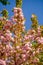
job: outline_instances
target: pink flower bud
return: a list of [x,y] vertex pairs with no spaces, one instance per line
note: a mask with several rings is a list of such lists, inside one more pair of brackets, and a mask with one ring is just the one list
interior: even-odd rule
[[17,13],[17,11],[18,10],[14,9],[14,13]]
[[16,46],[17,49],[20,49],[20,46]]
[[16,12],[14,16],[17,17],[18,15]]
[[10,33],[10,30],[6,30],[6,33]]
[[24,54],[22,54],[22,57],[25,58],[27,56]]
[[14,10],[17,10],[19,8],[15,7],[14,6]]
[[24,16],[22,15],[20,15],[19,18],[22,18],[20,19],[24,20]]
[[20,8],[17,9],[19,10],[17,11],[22,12],[22,9]]
[[12,21],[14,22],[18,22],[16,21],[18,20],[13,18]]
[[17,22],[17,19],[14,19],[15,22]]
[[4,39],[4,36],[1,36],[1,39]]
[[20,11],[19,14],[20,16],[22,14],[23,15],[22,11],[21,13]]

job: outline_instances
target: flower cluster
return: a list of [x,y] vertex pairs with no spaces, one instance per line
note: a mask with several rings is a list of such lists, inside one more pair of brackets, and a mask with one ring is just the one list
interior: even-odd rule
[[22,9],[20,8],[15,7],[14,10],[14,12],[15,16],[14,14],[13,19],[14,22],[18,22],[19,23],[24,21],[24,16],[22,12]]
[[[18,7],[15,7],[14,10],[14,16],[12,16],[12,18],[10,20],[5,18],[6,17],[0,17],[0,65],[43,65],[43,29],[40,25],[36,24],[39,23],[37,21],[37,17],[34,15],[33,14],[31,18],[33,25],[32,23],[33,26],[30,30],[26,31],[25,28],[25,24],[24,26],[25,21],[24,14],[23,16],[22,9]],[[36,26],[35,28],[33,27]]]

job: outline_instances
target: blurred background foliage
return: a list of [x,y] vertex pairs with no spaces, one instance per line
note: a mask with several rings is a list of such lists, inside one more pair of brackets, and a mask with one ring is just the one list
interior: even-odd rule
[[0,2],[4,5],[10,4],[9,0],[0,0]]

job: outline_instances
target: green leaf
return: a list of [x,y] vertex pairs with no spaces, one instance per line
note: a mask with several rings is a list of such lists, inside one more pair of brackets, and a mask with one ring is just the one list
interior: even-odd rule
[[35,47],[39,46],[38,45],[38,43],[34,41],[33,43],[32,41],[32,46]]
[[0,0],[0,2],[4,5],[10,4],[11,3],[7,1],[9,0]]
[[21,7],[22,5],[22,0],[16,0],[16,7]]

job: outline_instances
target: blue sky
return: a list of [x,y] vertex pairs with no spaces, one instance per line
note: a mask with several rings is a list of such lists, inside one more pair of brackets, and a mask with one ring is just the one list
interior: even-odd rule
[[[24,15],[26,19],[25,25],[27,30],[31,27],[31,20],[30,20],[32,13],[36,14],[38,18],[40,26],[41,25],[43,25],[43,0],[23,0],[22,8],[23,10]],[[10,4],[10,5],[3,6],[0,2],[0,11],[4,9],[5,7],[9,12],[9,16],[11,17],[13,15],[12,8],[15,7],[16,1],[17,0],[9,0]]]

